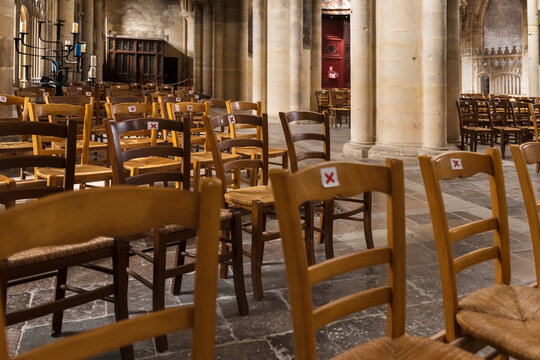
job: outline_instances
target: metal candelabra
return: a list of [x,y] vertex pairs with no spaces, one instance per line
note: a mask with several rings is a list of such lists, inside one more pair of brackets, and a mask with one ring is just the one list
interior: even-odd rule
[[[38,38],[43,46],[35,46],[25,43],[25,38],[27,35],[25,24],[21,24],[19,36],[14,38],[16,52],[24,56],[37,57],[52,63],[53,86],[57,89],[55,91],[56,95],[62,95],[62,87],[68,76],[68,71],[71,68],[65,65],[75,65],[75,72],[82,73],[82,59],[86,52],[86,43],[78,41],[79,31],[77,22],[72,23],[72,35],[73,43],[67,39],[63,45],[60,40],[61,28],[64,26],[65,20],[57,20],[54,24],[56,31],[56,40],[47,40],[42,38],[42,26],[46,21],[38,21]],[[23,65],[26,79],[29,80],[29,68],[33,65]],[[25,52],[21,49],[21,45],[25,46],[25,49],[33,49],[33,51]]]

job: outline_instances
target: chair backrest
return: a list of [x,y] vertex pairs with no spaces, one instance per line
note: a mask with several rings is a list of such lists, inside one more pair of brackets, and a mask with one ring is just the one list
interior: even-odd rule
[[491,127],[496,126],[515,126],[514,121],[512,117],[511,109],[509,101],[505,100],[494,100],[492,101],[488,101],[489,119]]
[[[0,107],[8,106],[13,108],[16,112],[18,119],[25,121],[29,120],[28,119],[28,110],[27,105],[29,102],[29,98],[25,97],[5,94],[0,94]],[[0,120],[7,120],[7,119],[11,120],[16,118],[10,117],[2,117]]]
[[[495,259],[495,280],[497,284],[509,284],[510,278],[510,264],[509,231],[503,169],[500,151],[494,148],[487,148],[485,154],[466,152],[451,152],[442,154],[434,158],[424,155],[419,156],[419,160],[431,216],[438,256],[442,287],[445,316],[446,339],[449,343],[461,335],[455,316],[459,310],[456,274],[463,270],[479,263]],[[444,180],[451,180],[471,177],[477,174],[486,174],[489,178],[491,197],[492,217],[474,221],[458,226],[450,228],[448,224],[440,182]],[[453,255],[452,244],[470,236],[493,231],[493,245],[470,252],[455,258]]]
[[[105,123],[107,132],[109,152],[113,169],[113,182],[116,184],[125,184],[136,185],[151,184],[158,182],[175,181],[177,185],[182,184],[182,189],[190,189],[190,145],[189,126],[183,122],[156,118],[137,118],[117,122],[110,120]],[[137,158],[151,157],[149,156],[166,158],[173,157],[182,162],[181,170],[176,171],[168,170],[160,170],[159,167],[154,171],[147,172],[131,176],[127,176],[124,170],[124,163],[129,160]],[[119,140],[123,135],[149,129],[152,131],[171,131],[173,134],[173,146],[163,145],[152,145],[148,146],[142,145],[135,148],[123,150]],[[183,134],[182,139],[184,143],[179,144],[177,134]]]
[[47,95],[49,96],[45,96],[45,103],[48,104],[61,104],[82,105],[89,104],[91,101],[91,97],[89,97],[85,95],[69,95],[61,96]]
[[145,117],[152,117],[156,115],[157,111],[157,104],[155,105],[151,103],[124,102],[114,104],[110,103],[106,103],[105,106],[107,114],[108,119],[113,119],[116,121],[120,121],[132,118]]
[[228,113],[227,108],[227,100],[217,99],[209,99],[204,102],[204,103],[207,108],[206,109],[207,112],[209,116],[213,116],[220,115],[227,113]]
[[70,85],[66,87],[63,88],[63,91],[66,96],[79,95],[84,95],[88,92],[92,92],[92,88],[88,85],[79,84],[77,85]]
[[[295,347],[297,359],[316,359],[315,331],[320,328],[340,318],[373,306],[388,304],[387,325],[387,335],[394,338],[404,334],[405,326],[405,302],[406,280],[404,187],[403,168],[402,161],[395,159],[388,159],[385,166],[338,162],[326,162],[305,168],[293,174],[281,169],[272,169],[270,174],[279,223],[286,268],[294,329]],[[371,191],[387,194],[387,226],[388,240],[387,245],[371,249],[358,251],[339,257],[324,261],[308,267],[299,208],[301,204],[315,200],[330,200],[339,195],[348,197]],[[382,264],[387,264],[387,283],[377,287],[357,292],[314,309],[311,292],[311,287],[336,276],[358,269]]]
[[534,164],[540,164],[540,142],[528,142],[520,145],[511,145],[511,151],[519,180],[525,207],[528,219],[533,249],[537,282],[540,282],[540,222],[538,215],[540,208],[539,204],[537,200],[527,165]]
[[330,92],[330,99],[329,103],[330,107],[344,107],[348,106],[348,101],[349,93],[347,90],[337,89],[330,89],[329,94]]
[[[223,191],[225,194],[227,190],[226,173],[230,171],[238,171],[241,169],[252,169],[251,185],[256,185],[256,175],[261,168],[260,175],[262,185],[268,185],[268,127],[266,113],[262,116],[250,115],[241,115],[225,114],[213,117],[203,116],[205,131],[211,150],[217,176],[222,181]],[[230,124],[237,124],[261,127],[261,139],[234,138],[218,141],[216,133],[216,129],[229,125]],[[260,149],[262,156],[255,159],[239,159],[223,162],[221,153],[232,150],[234,152],[236,147],[243,147],[245,146],[255,147]],[[236,176],[237,182],[240,177]]]
[[16,169],[30,167],[48,167],[64,169],[65,173],[62,184],[51,184],[47,187],[44,186],[42,181],[32,180],[27,181],[24,186],[20,186],[13,181],[8,180],[7,189],[0,190],[0,203],[8,206],[12,205],[16,200],[25,199],[31,199],[40,197],[61,191],[73,189],[76,153],[76,123],[68,120],[67,124],[55,124],[40,122],[0,122],[0,134],[7,136],[13,136],[17,135],[26,136],[45,136],[66,139],[66,145],[63,151],[65,156],[41,155],[13,155],[0,157],[0,170]]
[[460,124],[460,128],[467,127],[478,127],[478,121],[476,109],[474,100],[470,99],[459,99],[456,103]]
[[130,103],[147,103],[149,99],[145,96],[139,95],[137,96],[107,96],[106,98],[106,102],[111,104]]
[[531,116],[532,125],[534,128],[534,138],[535,142],[540,140],[539,136],[538,121],[540,117],[540,103],[530,103],[528,104],[529,108],[529,112]]
[[518,126],[532,126],[532,121],[530,112],[529,107],[529,103],[521,101],[514,102],[510,102],[510,107],[513,119],[514,124]]
[[159,95],[156,100],[158,103],[160,114],[161,117],[165,118],[169,118],[167,110],[167,103],[172,102],[182,102],[182,98],[178,97],[173,94],[168,94],[166,95]]
[[[88,164],[89,156],[89,146],[91,133],[93,110],[93,98],[90,98],[90,102],[84,106],[67,104],[38,104],[30,103],[29,110],[30,120],[34,122],[38,122],[40,118],[48,117],[49,121],[53,123],[61,119],[63,121],[70,119],[76,124],[78,123],[81,126],[77,126],[77,138],[82,141],[81,164]],[[44,141],[54,141],[54,138],[45,138],[35,134],[32,138],[35,155],[52,154],[60,154],[64,151],[62,149],[44,148]]]
[[[279,115],[287,145],[288,154],[291,166],[291,171],[295,173],[298,169],[298,162],[311,159],[321,159],[325,161],[330,161],[330,126],[327,112],[321,113],[306,111],[292,111],[286,113],[280,112]],[[322,125],[322,131],[316,133],[312,132],[308,133],[293,133],[289,124],[297,121],[305,121],[314,122]],[[306,151],[301,151],[295,144],[301,141],[322,141],[322,151],[314,151],[310,149]]]
[[[147,338],[192,328],[191,358],[200,360],[214,358],[214,344],[216,317],[218,243],[219,239],[221,188],[217,179],[204,179],[201,193],[156,188],[114,187],[88,190],[57,195],[11,209],[0,214],[0,259],[5,259],[15,253],[40,246],[70,245],[88,241],[98,236],[128,237],[162,225],[178,224],[186,228],[197,230],[197,260],[195,267],[194,304],[175,307],[126,320],[63,339],[22,354],[26,359],[59,359],[70,353],[70,359],[85,359]],[[8,359],[3,303],[0,301],[0,358]]]
[[318,108],[318,112],[322,112],[329,109],[330,102],[329,96],[329,92],[326,90],[315,91],[317,102]]

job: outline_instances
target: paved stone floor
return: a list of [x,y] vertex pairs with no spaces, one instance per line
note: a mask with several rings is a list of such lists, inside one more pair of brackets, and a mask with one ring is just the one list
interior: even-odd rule
[[[219,294],[217,312],[216,356],[220,359],[289,359],[294,357],[292,330],[284,265],[279,240],[266,245],[263,271],[264,299],[258,302],[252,298],[249,259],[245,261],[246,282],[250,311],[248,316],[240,316],[237,311],[231,278],[218,280]],[[443,328],[442,303],[438,268],[425,192],[417,163],[407,163],[405,169],[407,245],[407,333],[431,337]],[[512,283],[525,285],[534,281],[533,258],[527,220],[516,175],[511,159],[506,159],[504,165],[511,235],[512,263]],[[384,334],[385,324],[385,308],[381,307],[348,317],[317,332],[319,359],[327,359],[349,347]],[[456,183],[451,182],[444,187],[449,223],[455,225],[490,214],[488,181],[477,177]],[[342,277],[313,289],[314,302],[319,305],[339,295],[378,283],[385,278],[383,267]],[[64,326],[65,335],[114,321],[112,307],[104,302],[99,301],[66,311]],[[42,318],[10,327],[8,332],[11,350],[21,352],[50,340],[50,318]],[[170,351],[157,354],[151,340],[135,345],[137,359],[188,359],[190,343],[190,333],[169,335]],[[20,286],[10,289],[7,306],[12,309],[40,303],[51,296],[52,280],[43,280],[36,284]],[[365,246],[362,224],[341,221],[335,224],[335,252],[340,255]],[[461,295],[493,283],[493,265],[482,264],[460,274],[459,285]],[[151,309],[151,292],[134,280],[130,280],[129,295],[130,313],[134,316]],[[385,244],[385,200],[383,196],[374,195],[373,231],[376,245]],[[342,147],[349,139],[349,131],[346,127],[332,130],[332,155],[334,160],[343,160]],[[191,302],[192,276],[187,275],[182,295],[178,297],[167,294],[167,302],[170,306]],[[75,269],[69,273],[74,281],[90,285],[105,282],[101,277],[89,274],[87,270]],[[489,237],[481,236],[463,241],[453,248],[456,253],[482,246],[490,241]],[[284,146],[279,125],[271,125],[271,143],[275,146]],[[131,264],[150,277],[151,268],[147,264],[135,261]],[[323,246],[318,244],[316,250],[318,261],[324,258]],[[105,354],[99,359],[118,359],[118,353]],[[244,246],[249,249],[249,238],[244,237]],[[269,225],[275,229],[277,224],[274,218]],[[534,175],[536,185],[540,184],[538,176]]]

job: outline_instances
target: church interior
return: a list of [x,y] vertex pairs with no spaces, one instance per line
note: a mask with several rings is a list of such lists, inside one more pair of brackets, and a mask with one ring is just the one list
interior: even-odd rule
[[540,184],[540,73],[539,0],[13,0],[0,9],[0,359],[352,359],[539,359],[540,278],[540,207],[535,195]]

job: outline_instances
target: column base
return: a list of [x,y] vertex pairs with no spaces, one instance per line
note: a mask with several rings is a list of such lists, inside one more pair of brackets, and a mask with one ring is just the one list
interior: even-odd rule
[[368,157],[375,160],[383,160],[390,157],[399,158],[408,163],[416,162],[418,155],[428,155],[435,156],[448,151],[457,151],[461,149],[453,144],[449,144],[448,147],[440,148],[425,148],[418,146],[405,146],[383,145],[379,144],[374,146],[369,150]]
[[343,149],[344,155],[348,158],[358,159],[367,158],[369,151],[374,145],[373,143],[369,144],[370,143],[359,143],[351,141],[344,145]]

